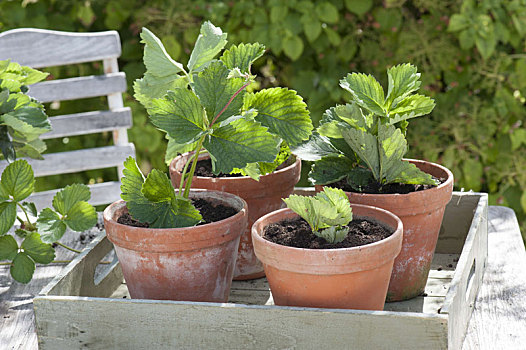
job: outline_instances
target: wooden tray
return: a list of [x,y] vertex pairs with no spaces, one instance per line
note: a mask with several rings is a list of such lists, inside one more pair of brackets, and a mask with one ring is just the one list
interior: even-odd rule
[[229,304],[143,300],[130,299],[117,261],[106,263],[112,253],[112,244],[101,234],[84,251],[44,288],[34,300],[39,349],[95,348],[114,349],[151,348],[218,349],[282,349],[286,348],[365,349],[460,349],[463,340],[479,286],[482,280],[487,258],[487,194],[454,192],[452,200],[447,206],[432,267],[424,295],[405,302],[387,303],[384,311],[369,311],[288,307],[274,306],[266,279],[233,283]]

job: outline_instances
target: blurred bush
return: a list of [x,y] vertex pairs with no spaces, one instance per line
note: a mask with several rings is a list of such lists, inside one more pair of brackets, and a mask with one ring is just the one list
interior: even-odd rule
[[[265,44],[269,51],[256,65],[261,86],[285,85],[296,89],[307,101],[314,120],[319,120],[325,108],[349,98],[337,82],[349,71],[358,71],[373,74],[385,85],[385,67],[404,62],[415,63],[422,74],[424,93],[436,98],[437,106],[431,116],[412,120],[409,130],[410,156],[441,163],[454,171],[456,189],[490,192],[490,204],[500,204],[512,207],[516,212],[526,234],[526,107],[526,0],[483,0],[477,1],[437,0],[344,0],[313,1],[279,0],[196,1],[188,0],[98,0],[74,1],[42,0],[0,1],[0,31],[21,27],[31,27],[70,31],[99,31],[111,29],[119,31],[123,47],[120,65],[127,75],[129,87],[143,73],[142,50],[137,34],[145,25],[159,36],[174,59],[186,62],[202,21],[208,19],[229,33],[229,42],[256,41]],[[124,103],[133,109],[134,125],[129,134],[136,146],[141,167],[146,171],[151,167],[164,168],[163,159],[166,144],[162,135],[147,120],[144,110],[133,98],[130,89]],[[100,70],[95,64],[78,68],[54,68],[50,70],[55,77],[66,76],[79,68],[83,74],[91,74]],[[70,112],[83,107],[79,104],[65,105],[50,114]],[[99,142],[81,138],[69,141],[70,147],[78,147],[84,142]],[[94,179],[108,174],[87,174]]]

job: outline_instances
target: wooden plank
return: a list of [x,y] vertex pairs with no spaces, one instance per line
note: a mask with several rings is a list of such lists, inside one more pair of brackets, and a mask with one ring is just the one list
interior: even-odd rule
[[439,253],[455,253],[460,254],[463,248],[466,237],[466,233],[468,232],[479,200],[479,196],[485,194],[470,192],[454,192],[452,198],[446,207],[444,218],[439,234],[440,238],[437,243],[436,252]]
[[494,349],[524,349],[526,342],[526,269],[526,252],[515,213],[509,208],[492,206],[489,211],[488,218],[488,263],[476,301],[475,307],[469,323],[466,339],[463,345],[463,350]]
[[121,93],[127,91],[127,84],[124,72],[120,72],[94,76],[88,76],[46,81],[34,84],[29,87],[28,95],[43,103],[55,101],[59,101],[72,100],[86,98],[109,95],[115,93]]
[[[7,266],[0,266],[0,349],[15,349],[20,350],[37,349],[37,338],[34,324],[33,297],[52,280],[54,276],[64,268],[66,264],[51,264],[46,266],[38,264],[34,274],[33,280],[28,284],[22,284],[12,280]],[[100,233],[100,229],[96,227],[84,234],[88,237],[83,241],[79,240],[79,233],[68,230],[60,241],[63,243],[77,249],[82,249],[86,247],[90,236]],[[61,248],[56,248],[56,260],[68,260],[73,258],[76,254]],[[101,216],[98,222],[102,222]]]
[[39,29],[23,28],[6,31],[0,34],[0,60],[10,59],[15,62],[36,68],[56,66],[103,60],[108,58],[119,57],[121,53],[121,47],[118,32],[114,31],[109,31],[94,33],[73,33]]
[[109,111],[97,111],[65,115],[55,116],[49,119],[51,123],[52,130],[42,135],[40,139],[49,139],[62,137],[73,136],[97,133],[123,128],[130,128],[132,124],[131,108],[127,107]]
[[[106,182],[88,185],[92,196],[88,202],[93,205],[109,204],[120,199],[121,190],[120,189],[121,181],[110,181]],[[33,193],[27,200],[34,203],[38,210],[51,206],[52,200],[54,196],[61,189],[52,190]]]
[[488,246],[487,239],[487,221],[488,199],[487,194],[481,194],[477,203],[474,208],[474,212],[469,229],[455,273],[445,300],[440,312],[442,314],[449,314],[449,347],[453,349],[459,349],[461,346],[466,333],[468,323],[473,310],[476,296],[486,267]]
[[[43,160],[26,159],[32,167],[36,177],[77,172],[95,169],[114,167],[123,163],[128,156],[135,156],[135,151],[134,147],[131,143],[125,146],[110,146],[57,153],[45,154]],[[0,161],[0,173],[4,170],[7,165],[6,161]]]
[[[201,349],[232,349],[311,348],[323,338],[323,349],[352,349],[447,349],[447,318],[440,315],[426,317],[424,321],[421,315],[410,313],[369,312],[352,310],[338,310],[238,305],[232,304],[199,303],[118,299],[110,302],[104,299],[55,296],[34,298],[40,349],[97,348],[125,349],[140,348],[170,349],[174,348]],[[67,315],[67,323],[55,322]],[[122,329],[137,330],[141,332],[129,332]]]

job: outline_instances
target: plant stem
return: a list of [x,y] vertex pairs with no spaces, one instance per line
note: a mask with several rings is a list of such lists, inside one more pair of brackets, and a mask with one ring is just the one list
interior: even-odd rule
[[199,156],[202,145],[206,136],[202,136],[199,140],[198,144],[195,150],[195,154],[192,160],[192,165],[190,171],[188,175],[188,179],[186,183],[185,190],[183,196],[184,198],[188,198],[194,173],[196,168],[197,161]]
[[28,224],[31,224],[29,217],[27,212],[21,204],[17,202],[17,205],[21,208],[25,215],[27,220]]
[[186,162],[183,169],[178,193],[181,194],[183,191],[183,187],[186,180],[186,174],[188,167],[191,162],[191,160]]
[[81,251],[79,250],[77,250],[61,243],[57,241],[58,242],[54,242],[58,245],[63,247],[64,248],[76,253],[81,253]]
[[10,262],[2,262],[1,261],[0,266],[4,266],[11,265],[13,264]]
[[210,128],[223,113],[228,107],[238,94],[251,84],[251,81],[246,82],[241,88],[237,90],[220,112],[215,116],[210,126]]
[[19,224],[24,225],[24,222],[22,218],[20,218],[17,214],[17,220],[21,223]]

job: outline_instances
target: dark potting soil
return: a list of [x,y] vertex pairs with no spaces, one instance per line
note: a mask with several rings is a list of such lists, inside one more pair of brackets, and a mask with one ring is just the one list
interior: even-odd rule
[[[214,178],[225,177],[242,177],[245,175],[237,174],[230,174],[220,173],[217,175],[213,173],[212,168],[212,163],[210,159],[205,159],[203,160],[199,160],[196,165],[195,176],[210,177]],[[292,164],[290,158],[277,167],[275,171],[279,170]]]
[[[347,192],[359,193],[374,194],[405,194],[424,190],[432,188],[437,187],[437,185],[430,185],[408,184],[395,183],[384,185],[380,187],[378,183],[375,182],[371,183],[364,187],[362,191],[358,191],[348,184],[346,178],[343,179],[326,186],[335,187],[341,189]],[[446,181],[446,179],[433,177],[434,180],[441,184]]]
[[[203,199],[196,199],[191,202],[201,214],[204,220],[199,225],[220,221],[225,219],[234,215],[238,212],[235,208],[227,206],[220,204],[215,206],[211,203]],[[141,227],[148,228],[150,224],[146,223],[142,223],[132,218],[129,213],[125,213],[117,219],[118,223],[130,226],[137,227]]]
[[342,242],[331,244],[324,239],[313,234],[311,229],[307,222],[300,217],[295,219],[289,219],[268,225],[264,229],[264,233],[263,238],[274,243],[291,247],[314,249],[326,249],[347,248],[365,245],[379,241],[392,235],[394,231],[382,225],[366,219],[353,219],[348,226],[350,230],[348,235]]

